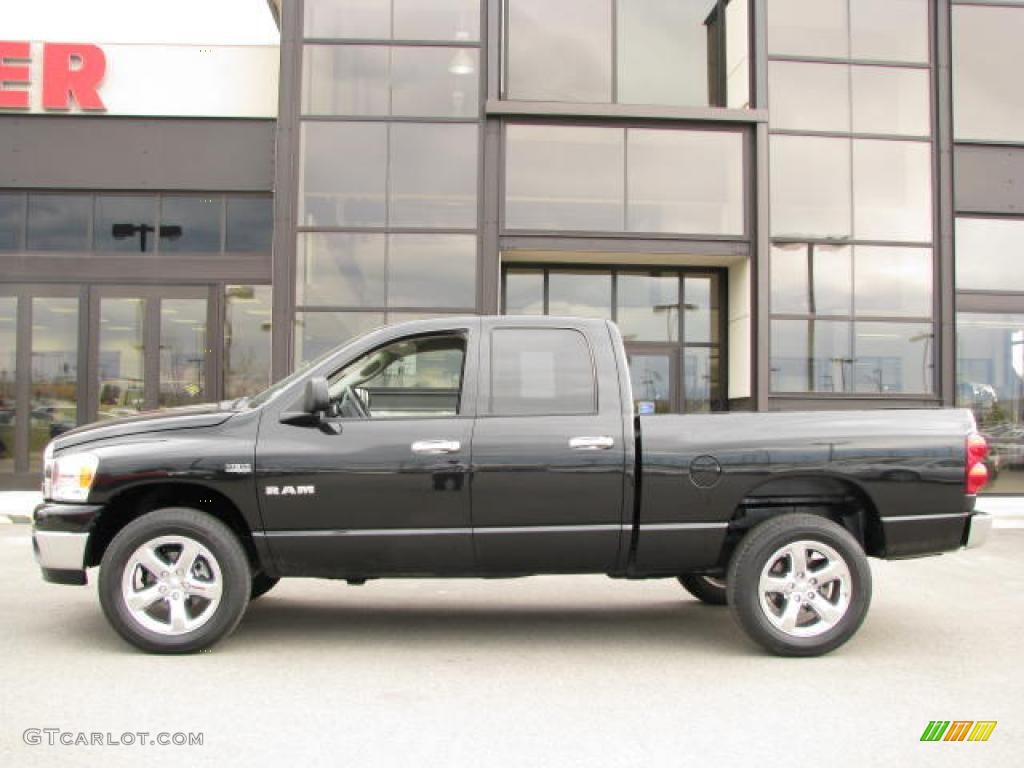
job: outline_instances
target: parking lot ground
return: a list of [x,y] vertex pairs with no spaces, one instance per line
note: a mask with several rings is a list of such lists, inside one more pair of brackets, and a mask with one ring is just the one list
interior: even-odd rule
[[[106,624],[95,597],[95,570],[88,588],[44,584],[32,559],[27,525],[0,527],[0,765],[505,766],[759,766],[815,764],[831,766],[1019,766],[1024,745],[1024,529],[997,530],[985,548],[908,562],[873,562],[874,601],[866,623],[850,643],[825,658],[781,659],[766,655],[744,638],[725,609],[703,606],[672,581],[625,582],[599,577],[539,577],[516,580],[400,580],[371,582],[360,588],[324,581],[288,580],[253,605],[235,634],[209,652],[185,657],[149,657],[124,644]],[[27,745],[22,736],[28,728],[104,734],[108,742],[128,733],[203,733],[202,746],[104,745]],[[922,743],[919,739],[930,720],[998,720],[988,742]]]

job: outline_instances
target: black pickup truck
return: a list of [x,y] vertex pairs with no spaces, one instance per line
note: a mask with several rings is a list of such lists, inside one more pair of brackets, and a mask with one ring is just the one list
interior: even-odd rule
[[982,543],[992,519],[973,510],[975,495],[986,479],[986,446],[967,410],[943,410],[635,416],[626,359],[618,329],[608,321],[565,318],[469,317],[419,321],[377,330],[333,351],[251,399],[153,413],[79,428],[54,438],[45,452],[44,501],[34,513],[33,545],[45,579],[64,584],[86,584],[86,568],[99,565],[100,604],[115,630],[147,652],[188,652],[207,648],[236,628],[249,602],[272,588],[280,577],[322,577],[358,584],[379,577],[512,577],[536,574],[604,574],[620,578],[674,578],[707,604],[728,604],[745,632],[774,653],[803,656],[826,653],[849,639],[863,622],[872,593],[868,556],[893,559],[932,554]]

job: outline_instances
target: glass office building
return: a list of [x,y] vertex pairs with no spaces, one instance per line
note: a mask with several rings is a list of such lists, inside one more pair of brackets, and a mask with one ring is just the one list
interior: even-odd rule
[[[1024,2],[911,0],[299,0],[275,5],[281,31],[279,101],[271,146],[251,147],[273,171],[259,190],[225,178],[208,187],[117,190],[93,180],[86,191],[12,184],[0,191],[0,263],[17,266],[0,274],[0,474],[28,478],[47,431],[140,408],[243,395],[367,329],[412,318],[471,313],[579,315],[613,318],[624,333],[638,412],[965,406],[994,445],[995,492],[1024,492],[1024,285],[1012,255],[1024,246],[1024,96],[1011,77],[1024,27]],[[67,285],[68,253],[73,251],[86,285]]]

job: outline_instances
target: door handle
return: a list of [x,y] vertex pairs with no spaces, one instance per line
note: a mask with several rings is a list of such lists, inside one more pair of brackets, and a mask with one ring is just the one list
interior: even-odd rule
[[609,436],[580,436],[569,439],[569,447],[574,450],[586,451],[605,450],[614,447],[614,439]]
[[414,453],[430,455],[457,453],[461,447],[460,441],[439,439],[441,440],[423,440],[412,443],[411,449]]

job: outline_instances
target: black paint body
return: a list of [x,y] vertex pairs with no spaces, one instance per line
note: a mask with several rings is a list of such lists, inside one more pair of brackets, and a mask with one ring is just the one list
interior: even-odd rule
[[[347,345],[291,378],[272,399],[254,408],[241,401],[160,412],[73,430],[54,440],[55,457],[71,449],[89,450],[100,458],[99,473],[87,505],[44,503],[35,514],[39,530],[110,531],[145,498],[174,498],[177,491],[229,521],[250,540],[253,559],[269,575],[360,579],[385,576],[509,576],[542,573],[601,573],[632,578],[721,571],[738,534],[767,515],[824,504],[843,511],[872,556],[899,557],[936,553],[962,545],[974,499],[964,495],[965,439],[975,426],[970,413],[960,410],[723,414],[634,417],[625,355],[617,329],[606,321],[550,318],[469,317],[420,321],[378,330]],[[466,335],[467,349],[460,416],[449,418],[338,419],[335,425],[286,423],[281,417],[300,408],[307,378],[331,374],[364,353],[404,336],[453,331]],[[489,394],[492,328],[511,326],[574,328],[587,336],[599,392],[596,412],[582,415],[492,416],[482,406]],[[413,441],[457,440],[461,450],[447,455],[418,455],[409,450]],[[609,450],[573,451],[567,443],[574,436],[613,437]],[[267,487],[315,487],[314,493],[268,495]],[[90,566],[99,563],[101,540],[86,553]]]

